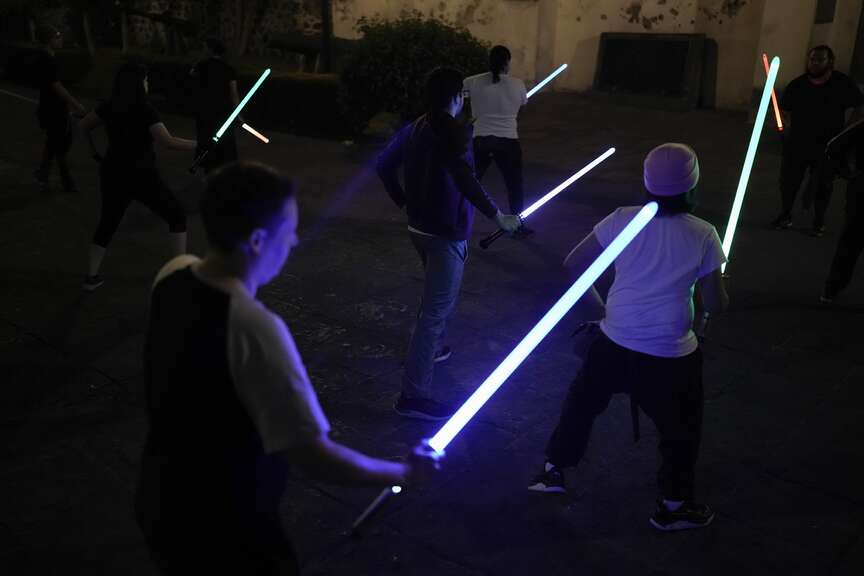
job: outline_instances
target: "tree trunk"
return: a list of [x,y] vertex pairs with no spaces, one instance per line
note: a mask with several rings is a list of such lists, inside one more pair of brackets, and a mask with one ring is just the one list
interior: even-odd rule
[[332,43],[333,29],[332,6],[332,0],[321,0],[322,17],[321,39],[322,37],[321,56],[321,71],[329,74],[332,70]]
[[90,25],[89,16],[87,12],[85,11],[82,16],[82,25],[86,47],[91,58],[95,55],[95,49],[92,35]]

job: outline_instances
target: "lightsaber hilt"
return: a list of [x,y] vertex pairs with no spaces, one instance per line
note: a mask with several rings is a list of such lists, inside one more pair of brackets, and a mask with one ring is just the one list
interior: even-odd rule
[[397,494],[401,492],[401,487],[395,486],[391,486],[383,489],[379,494],[366,508],[357,519],[353,523],[349,532],[349,536],[357,537],[361,536],[360,529],[382,506],[392,495]]
[[206,156],[211,148],[205,148],[201,153],[197,155],[193,161],[192,165],[190,166],[189,171],[192,174],[196,174],[199,166]]
[[[602,162],[615,153],[616,149],[611,147],[584,167],[551,190],[545,194],[539,199],[519,213],[520,222],[535,212],[541,207],[551,200]],[[498,238],[505,232],[499,229],[480,242],[481,248],[486,249]]]
[[494,242],[506,232],[500,228],[485,238],[481,240],[479,244],[482,249],[488,249],[490,245]]

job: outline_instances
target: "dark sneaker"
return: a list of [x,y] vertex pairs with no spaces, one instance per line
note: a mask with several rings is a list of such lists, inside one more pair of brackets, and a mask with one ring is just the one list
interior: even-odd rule
[[451,348],[448,346],[444,346],[435,353],[433,360],[434,363],[442,362],[446,360],[451,356],[452,352]]
[[425,399],[419,398],[413,399],[400,396],[394,406],[395,411],[400,415],[405,417],[433,421],[446,420],[452,416],[455,410],[449,406],[431,399]]
[[669,510],[659,498],[656,509],[650,520],[651,525],[657,529],[663,531],[674,531],[706,527],[714,520],[714,512],[706,505],[695,504],[691,502],[685,502],[674,512]]
[[100,275],[90,275],[86,276],[82,285],[82,289],[88,292],[93,292],[104,284],[104,278]]
[[809,236],[816,238],[820,238],[824,236],[826,229],[825,225],[814,225],[812,229],[808,232]]
[[534,229],[529,228],[523,224],[512,234],[513,238],[520,239],[526,239],[532,237],[535,233]]
[[33,176],[38,188],[40,192],[47,192],[50,190],[50,186],[49,181],[47,176],[37,169],[33,172]]
[[781,214],[771,222],[771,227],[778,230],[783,230],[791,228],[792,224],[792,219],[791,215],[785,214]]
[[534,477],[528,487],[528,491],[565,494],[566,490],[563,472],[558,467],[551,467],[548,471],[544,471]]

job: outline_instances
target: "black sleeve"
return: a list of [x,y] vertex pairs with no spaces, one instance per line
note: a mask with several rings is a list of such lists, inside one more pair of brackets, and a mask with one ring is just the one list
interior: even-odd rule
[[404,207],[406,201],[404,190],[399,180],[398,172],[404,161],[405,147],[410,133],[414,126],[412,123],[398,131],[388,144],[384,151],[378,156],[376,168],[380,179],[381,179],[388,194],[396,205],[400,208]]
[[237,74],[235,68],[229,65],[226,65],[226,78],[228,82],[235,81],[237,81]]
[[858,85],[853,79],[847,76],[846,79],[846,90],[845,107],[850,108],[857,108],[864,104],[864,98]]
[[144,109],[142,118],[145,124],[149,129],[149,127],[162,122],[159,114],[153,106],[149,104],[147,104]]
[[797,92],[797,78],[788,84],[783,93],[779,101],[779,107],[785,111],[794,111],[796,106]]
[[852,171],[849,165],[849,153],[851,148],[864,146],[864,120],[860,120],[845,129],[829,141],[826,148],[826,154],[834,170],[843,177],[848,178]]
[[97,105],[94,111],[99,118],[104,122],[110,115],[110,101],[104,101]]
[[498,211],[496,204],[492,201],[476,178],[470,152],[470,133],[460,126],[454,120],[444,124],[445,132],[444,137],[445,141],[447,166],[460,192],[482,213],[489,218],[494,218]]

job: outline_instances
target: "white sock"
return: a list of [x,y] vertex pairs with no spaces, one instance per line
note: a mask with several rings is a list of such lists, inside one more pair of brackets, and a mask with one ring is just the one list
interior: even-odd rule
[[547,472],[548,472],[553,469],[557,467],[556,466],[549,462],[546,462],[544,467],[544,471]]
[[669,511],[673,512],[679,509],[683,505],[683,501],[679,501],[669,500],[664,499],[663,501],[664,505]]

